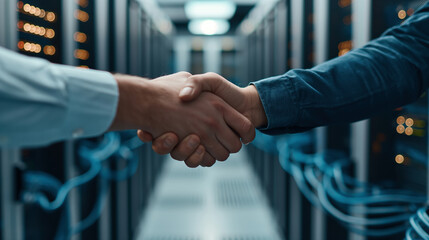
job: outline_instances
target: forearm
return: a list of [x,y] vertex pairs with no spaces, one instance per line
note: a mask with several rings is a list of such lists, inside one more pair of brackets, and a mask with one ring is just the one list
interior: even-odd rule
[[109,126],[109,131],[115,131],[122,130],[143,128],[143,123],[148,122],[143,119],[149,115],[148,105],[148,101],[144,99],[148,94],[149,82],[145,79],[140,78],[131,76],[122,75],[116,74],[118,75],[114,75],[116,81],[118,85],[119,97],[116,113],[115,117],[110,127]]
[[252,123],[256,128],[261,128],[267,126],[268,120],[258,92],[255,86],[251,85],[243,89],[244,95],[248,96],[249,102],[247,105],[249,106],[243,113]]
[[385,110],[390,110],[416,100],[428,86],[429,78],[428,70],[429,56],[429,31],[427,27],[429,23],[429,17],[426,9],[426,14],[418,13],[410,19],[411,21],[390,30],[382,37],[370,43],[363,48],[353,51],[342,57],[330,61],[309,70],[293,70],[281,76],[254,83],[260,94],[268,119],[268,126],[264,130],[268,133],[296,132],[319,126],[343,122],[350,122],[366,118]]

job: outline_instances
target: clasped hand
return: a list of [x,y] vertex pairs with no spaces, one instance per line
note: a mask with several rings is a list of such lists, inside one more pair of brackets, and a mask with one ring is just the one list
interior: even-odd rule
[[171,154],[172,158],[185,162],[188,167],[207,166],[212,166],[217,160],[222,161],[226,160],[230,154],[238,152],[244,144],[250,143],[255,138],[255,127],[266,126],[267,120],[257,91],[254,86],[239,88],[216,73],[208,73],[200,75],[193,75],[183,72],[175,74],[158,78],[147,83],[149,92],[145,93],[145,98],[149,99],[147,108],[149,115],[145,117],[145,122],[138,132],[139,138],[145,142],[152,142],[153,150],[160,154]]

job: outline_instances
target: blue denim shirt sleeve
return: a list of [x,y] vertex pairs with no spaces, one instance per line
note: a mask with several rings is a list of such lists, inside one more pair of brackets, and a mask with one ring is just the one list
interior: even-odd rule
[[99,135],[108,129],[115,116],[119,96],[117,83],[110,73],[54,64],[42,59],[24,56],[0,47],[0,147],[41,146],[60,140],[71,139],[77,137],[87,137]]
[[291,133],[304,131],[318,126],[327,125],[343,122],[352,122],[370,117],[381,111],[390,110],[417,100],[428,87],[429,81],[429,3],[426,4],[403,24],[392,28],[385,32],[381,37],[370,42],[362,48],[358,49],[308,70],[292,70],[283,75],[262,80],[252,83],[257,89],[268,119],[268,125],[260,130],[265,133],[270,134]]

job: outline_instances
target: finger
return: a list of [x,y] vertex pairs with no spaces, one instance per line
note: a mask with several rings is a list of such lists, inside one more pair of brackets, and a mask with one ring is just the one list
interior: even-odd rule
[[206,141],[203,140],[202,143],[203,142],[207,152],[217,160],[221,161],[225,161],[229,157],[230,153],[217,138],[218,137],[214,136],[212,137]]
[[[202,167],[204,162],[216,162],[215,158],[208,153],[207,151],[203,151],[201,154],[201,151],[198,155],[198,157],[193,158],[189,158],[185,160],[185,164],[189,167],[191,168],[195,168],[201,165]],[[201,150],[200,145],[197,150],[199,151]],[[205,150],[204,146],[202,149]],[[202,154],[202,156],[199,155]]]
[[235,95],[230,93],[239,88],[221,76],[215,73],[204,73],[206,74],[196,75],[191,76],[186,80],[185,87],[180,91],[179,97],[184,101],[191,101],[195,99],[204,91],[212,92],[220,97],[226,101],[226,102],[230,103],[235,99],[231,98]]
[[200,144],[200,138],[196,135],[193,134],[188,136],[180,142],[178,146],[171,152],[171,157],[176,160],[182,161],[189,158],[196,150],[197,148]]
[[227,125],[233,129],[240,137],[242,142],[245,144],[247,144],[253,141],[256,135],[255,128],[250,120],[234,109],[230,106],[225,106],[224,116],[223,116],[225,121]]
[[152,144],[152,149],[157,153],[162,155],[170,153],[179,142],[179,140],[176,134],[172,133],[166,133],[161,136],[155,139]]
[[153,138],[151,134],[142,130],[138,130],[137,133],[137,135],[142,142],[152,142],[153,140]]
[[206,152],[205,153],[203,157],[203,159],[201,163],[201,166],[205,167],[209,167],[213,166],[216,162],[216,158],[215,160],[211,155]]
[[231,153],[236,153],[241,150],[242,144],[240,138],[224,121],[221,125],[222,126],[216,133],[216,137],[221,144]]
[[204,146],[200,145],[199,145],[196,150],[190,157],[185,160],[185,164],[189,167],[193,168],[197,167],[203,163],[204,162],[204,158],[206,154]]

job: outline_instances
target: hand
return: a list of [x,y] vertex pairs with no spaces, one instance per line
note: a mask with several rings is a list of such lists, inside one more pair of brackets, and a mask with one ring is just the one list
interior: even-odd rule
[[[184,101],[191,101],[198,97],[202,92],[207,91],[211,92],[219,96],[229,104],[251,120],[254,126],[261,127],[267,125],[267,118],[261,102],[259,98],[259,94],[254,86],[250,86],[245,88],[240,88],[231,83],[219,75],[214,73],[207,73],[205,74],[192,76],[188,78],[184,87],[180,93],[180,98]],[[195,138],[197,136],[190,135],[176,147],[179,142],[174,133],[167,133],[153,141],[153,148],[156,152],[164,154],[171,152],[172,155],[188,156],[188,158],[198,159],[198,153],[192,149],[183,147],[187,145],[186,141],[191,138]],[[139,131],[138,135],[142,141],[149,142],[153,140],[151,135],[143,131]],[[164,145],[167,138],[172,143],[168,146]],[[249,142],[243,141],[245,143]]]
[[[185,85],[187,79],[191,75],[188,73],[178,73],[148,81],[137,77],[123,76],[117,76],[120,96],[118,106],[117,114],[111,128],[113,130],[139,128],[152,136],[157,137],[166,132],[174,132],[179,140],[184,140],[187,135],[194,134],[199,137],[186,137],[187,146],[193,149],[195,153],[199,153],[199,162],[189,160],[189,155],[184,156],[176,155],[179,160],[186,160],[188,166],[195,167],[204,162],[206,166],[212,164],[216,160],[226,160],[230,153],[239,151],[241,147],[240,137],[248,141],[254,138],[254,128],[250,121],[218,97],[209,93],[204,93],[199,96],[197,101],[184,102],[179,99],[179,92]],[[201,141],[202,146],[198,146]]]

